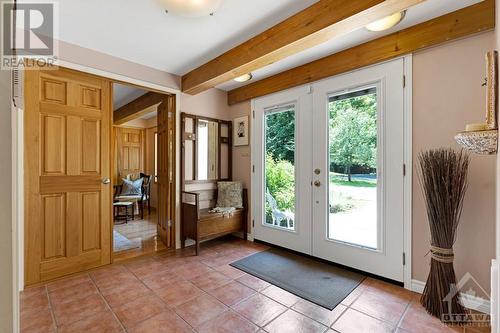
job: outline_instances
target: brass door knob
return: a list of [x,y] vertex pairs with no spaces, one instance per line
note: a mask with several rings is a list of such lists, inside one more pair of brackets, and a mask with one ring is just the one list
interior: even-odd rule
[[320,187],[321,183],[320,181],[316,180],[315,182],[314,180],[314,184],[316,187]]

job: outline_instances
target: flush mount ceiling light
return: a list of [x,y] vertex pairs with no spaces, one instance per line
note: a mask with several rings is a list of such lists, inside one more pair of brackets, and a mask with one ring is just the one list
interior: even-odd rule
[[393,27],[399,23],[403,20],[406,14],[406,11],[401,11],[403,12],[398,12],[369,24],[366,27],[367,30],[375,32],[383,31]]
[[211,15],[219,8],[222,3],[222,0],[159,0],[168,13],[170,13],[181,16],[186,17],[193,18]]
[[234,81],[239,82],[245,82],[251,80],[253,77],[254,76],[250,73],[248,73],[234,79]]

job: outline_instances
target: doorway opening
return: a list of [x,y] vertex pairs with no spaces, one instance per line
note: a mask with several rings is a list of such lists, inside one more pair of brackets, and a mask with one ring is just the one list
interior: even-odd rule
[[[162,241],[158,225],[159,197],[158,189],[159,173],[159,111],[164,105],[163,97],[158,98],[156,93],[148,91],[139,87],[130,86],[114,82],[113,87],[113,105],[114,123],[113,128],[114,150],[114,173],[113,182],[114,186],[113,203],[113,257],[114,261],[122,260],[167,249],[168,242]],[[172,166],[172,161],[167,158],[161,161]],[[169,181],[173,181],[173,170],[168,173]],[[169,212],[174,211],[168,207]]]

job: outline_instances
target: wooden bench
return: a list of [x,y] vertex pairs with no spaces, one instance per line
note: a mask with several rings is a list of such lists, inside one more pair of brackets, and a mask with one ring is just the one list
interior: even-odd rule
[[[225,216],[221,213],[210,213],[211,208],[201,208],[200,201],[200,197],[204,192],[194,192],[182,191],[181,216],[182,216],[181,239],[181,245],[184,249],[186,239],[189,238],[195,240],[196,252],[198,256],[200,249],[200,243],[203,241],[217,238],[226,235],[238,232],[243,232],[243,238],[247,240],[248,223],[247,225],[248,202],[247,190],[243,188],[243,208],[237,210],[229,216]],[[217,191],[214,189],[214,197],[216,200]]]

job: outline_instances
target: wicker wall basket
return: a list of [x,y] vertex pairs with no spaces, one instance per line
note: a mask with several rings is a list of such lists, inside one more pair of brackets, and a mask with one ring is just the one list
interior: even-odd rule
[[489,155],[497,153],[498,139],[498,130],[484,130],[482,131],[460,132],[455,136],[455,140],[464,148],[468,150],[477,154]]

